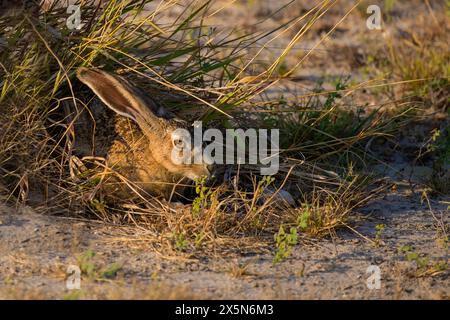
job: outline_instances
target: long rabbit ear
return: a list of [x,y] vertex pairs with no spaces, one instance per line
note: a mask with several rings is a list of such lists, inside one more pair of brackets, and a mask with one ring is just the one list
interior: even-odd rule
[[80,67],[77,71],[77,75],[78,79],[91,88],[96,95],[110,108],[117,113],[121,115],[129,118],[135,121],[140,125],[143,130],[148,129],[148,126],[153,127],[158,126],[159,122],[158,110],[156,105],[143,96],[125,80],[98,69]]

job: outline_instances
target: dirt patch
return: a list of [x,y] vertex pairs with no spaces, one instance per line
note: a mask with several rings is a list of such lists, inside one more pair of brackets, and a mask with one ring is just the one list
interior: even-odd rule
[[[449,225],[448,208],[437,200],[430,200],[432,211],[421,200],[420,194],[413,194],[405,189],[393,192],[365,207],[360,213],[361,220],[353,230],[343,230],[329,239],[305,241],[295,248],[290,258],[279,264],[273,264],[273,255],[267,254],[215,259],[188,260],[164,258],[142,247],[137,249],[109,244],[121,228],[85,221],[37,214],[27,208],[15,210],[2,207],[0,217],[0,298],[7,298],[99,298],[226,298],[259,299],[263,298],[302,299],[352,298],[425,299],[448,299],[450,295],[449,269],[435,269],[439,263],[450,263],[448,245],[442,241],[441,224]],[[81,291],[70,291],[66,287],[68,265],[80,265],[80,257],[86,256],[86,252],[95,253],[89,262],[97,272],[95,276],[82,275]],[[371,289],[367,287],[368,278],[367,267],[377,265],[381,271],[381,289]],[[119,265],[118,271],[110,279],[104,272],[112,265]],[[385,226],[378,236],[376,226],[381,224]],[[428,259],[426,266],[419,266],[420,259]]]

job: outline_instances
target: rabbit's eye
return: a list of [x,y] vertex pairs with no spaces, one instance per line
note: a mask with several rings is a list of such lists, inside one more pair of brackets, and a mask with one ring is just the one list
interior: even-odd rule
[[174,139],[173,141],[173,145],[178,148],[183,148],[184,146],[184,141],[181,139]]

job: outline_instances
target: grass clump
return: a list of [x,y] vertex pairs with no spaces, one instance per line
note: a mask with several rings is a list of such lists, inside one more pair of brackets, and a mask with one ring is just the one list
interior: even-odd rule
[[[134,224],[137,230],[116,239],[131,245],[142,244],[166,254],[190,254],[223,251],[267,250],[268,246],[275,246],[275,261],[281,261],[289,255],[292,246],[307,236],[323,236],[346,224],[350,214],[377,193],[366,192],[372,181],[362,174],[356,174],[352,163],[364,163],[364,147],[370,138],[387,134],[389,123],[376,111],[364,116],[357,110],[345,109],[344,92],[349,89],[346,80],[336,81],[334,90],[328,92],[319,84],[312,94],[303,96],[298,103],[287,103],[283,98],[271,99],[270,103],[263,99],[266,90],[294,72],[284,62],[291,49],[302,37],[334,4],[325,0],[301,17],[291,20],[270,31],[246,35],[224,35],[205,24],[214,2],[205,0],[187,3],[176,17],[164,23],[157,19],[178,4],[169,1],[162,7],[154,7],[154,1],[109,1],[100,5],[89,2],[82,4],[82,29],[74,30],[67,29],[65,8],[54,7],[36,14],[21,11],[14,15],[0,17],[0,37],[8,40],[0,53],[0,125],[0,192],[5,201],[31,204],[45,213],[79,215],[119,225]],[[272,177],[262,177],[255,166],[239,165],[227,167],[227,178],[213,186],[207,186],[200,180],[194,187],[193,202],[176,205],[138,193],[126,200],[111,200],[102,193],[105,171],[105,160],[98,157],[77,158],[72,151],[76,137],[71,120],[88,108],[92,95],[76,80],[75,71],[79,66],[93,66],[118,73],[148,92],[165,107],[187,120],[203,120],[206,125],[228,128],[243,124],[250,127],[280,128],[281,161],[279,173]],[[296,31],[292,40],[269,65],[256,62],[260,52],[250,55],[252,45],[291,30]],[[434,78],[438,72],[419,67],[409,70],[398,53],[391,56],[402,79],[413,79],[426,70]],[[429,86],[439,104],[443,82],[439,82],[439,90],[430,81]],[[90,258],[86,257],[81,264],[87,274],[94,272]],[[107,278],[116,273],[117,269],[114,265],[103,273]],[[74,111],[67,112],[67,105],[74,106]],[[295,202],[288,201],[286,193],[290,194]],[[430,90],[419,94],[430,95]]]
[[94,280],[101,281],[106,279],[110,279],[116,277],[118,272],[122,269],[122,264],[118,263],[114,263],[104,266],[102,266],[100,262],[96,261],[96,252],[90,249],[80,254],[77,258],[77,264],[80,269],[82,275]]

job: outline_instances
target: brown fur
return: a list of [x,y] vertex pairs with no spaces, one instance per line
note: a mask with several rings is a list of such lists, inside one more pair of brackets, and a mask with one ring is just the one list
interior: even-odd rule
[[[205,164],[179,165],[172,162],[171,155],[173,146],[172,135],[173,131],[179,128],[189,129],[191,126],[186,122],[176,118],[147,97],[125,80],[97,69],[80,68],[77,73],[78,78],[92,89],[107,107],[119,114],[110,119],[111,113],[98,110],[92,110],[93,118],[104,118],[96,120],[96,134],[92,134],[94,141],[95,154],[104,154],[107,160],[107,165],[137,187],[152,195],[161,195],[167,199],[175,192],[182,192],[188,180],[211,175],[210,167]],[[109,190],[121,197],[126,197],[130,190],[122,185],[115,184],[115,188]],[[114,130],[113,139],[109,138],[112,134],[101,130],[108,131]],[[102,105],[96,105],[92,109],[102,108]],[[81,138],[81,133],[75,132],[76,137]],[[178,183],[180,184],[174,191],[174,186]],[[86,122],[86,116],[84,116],[82,122]],[[89,127],[84,124],[77,127]],[[78,145],[78,150],[84,149]]]

